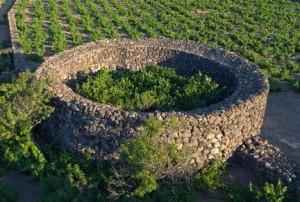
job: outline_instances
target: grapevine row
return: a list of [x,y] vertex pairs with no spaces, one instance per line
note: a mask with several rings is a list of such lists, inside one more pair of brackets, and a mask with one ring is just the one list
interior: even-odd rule
[[59,17],[59,13],[58,9],[57,2],[56,0],[48,0],[49,10],[49,19],[50,23],[49,28],[49,32],[51,37],[52,47],[52,51],[57,52],[59,52],[65,50],[67,46],[67,39],[64,32],[63,32],[61,24]]
[[73,45],[79,45],[83,43],[83,40],[81,34],[78,29],[78,28],[80,24],[76,18],[74,16],[71,8],[70,7],[70,0],[62,0],[62,3],[61,8],[65,17],[65,19],[68,24],[68,28],[71,35]]

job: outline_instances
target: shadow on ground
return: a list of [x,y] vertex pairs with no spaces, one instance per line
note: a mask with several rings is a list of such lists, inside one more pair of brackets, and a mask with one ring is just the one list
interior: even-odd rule
[[261,136],[266,139],[268,139],[270,143],[278,147],[285,153],[287,157],[296,162],[300,163],[300,93],[296,93],[290,90],[286,92],[274,93],[270,93],[268,100],[267,108],[262,130]]

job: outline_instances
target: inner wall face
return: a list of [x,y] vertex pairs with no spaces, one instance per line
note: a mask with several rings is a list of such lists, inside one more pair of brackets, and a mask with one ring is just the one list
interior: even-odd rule
[[[176,118],[185,124],[179,129],[170,129],[161,137],[166,141],[173,143],[179,148],[188,148],[190,152],[189,156],[191,168],[198,169],[210,162],[214,157],[219,156],[226,160],[232,153],[239,146],[247,139],[259,134],[265,110],[268,91],[267,82],[260,71],[247,61],[233,54],[217,49],[202,47],[195,43],[165,40],[150,40],[134,41],[128,39],[108,40],[87,44],[59,54],[46,60],[38,70],[37,74],[39,78],[52,77],[54,81],[48,88],[58,97],[55,101],[56,111],[43,125],[46,133],[50,134],[58,145],[75,153],[89,153],[98,163],[104,163],[108,161],[117,161],[118,152],[123,141],[138,135],[148,117],[153,117],[165,121],[169,118]],[[176,69],[181,74],[192,74],[200,70],[212,76],[219,83],[230,88],[233,93],[222,101],[205,108],[196,109],[189,112],[160,112],[146,113],[119,109],[109,105],[100,104],[87,99],[75,93],[66,83],[77,76],[79,71],[86,74],[104,67],[113,69],[120,68],[126,68],[136,72],[147,65],[155,63]]]
[[[70,68],[70,74],[73,75],[72,80],[77,77],[79,72],[86,74],[97,71],[103,68],[108,68],[112,70],[119,69],[128,69],[132,71],[137,71],[142,69],[149,65],[158,64],[165,67],[174,68],[179,74],[188,75],[192,75],[196,73],[200,70],[204,73],[208,74],[216,82],[221,86],[226,87],[226,92],[223,94],[227,96],[234,91],[236,84],[236,79],[233,74],[228,68],[217,63],[193,54],[180,51],[163,48],[145,47],[135,47],[131,49],[126,47],[124,48],[112,48],[102,49],[94,52],[92,57],[87,60],[85,59],[90,56],[85,54],[84,54],[78,58],[80,62],[76,64],[72,61],[69,63],[72,68]],[[85,60],[87,61],[84,64],[81,62]],[[83,57],[83,60],[79,59]]]

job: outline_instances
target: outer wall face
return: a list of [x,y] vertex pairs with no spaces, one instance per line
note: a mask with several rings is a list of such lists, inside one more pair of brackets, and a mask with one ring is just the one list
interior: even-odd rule
[[[39,78],[51,77],[54,81],[48,88],[58,97],[55,102],[56,111],[46,124],[47,130],[59,145],[74,152],[90,153],[97,161],[111,160],[115,159],[115,155],[122,141],[135,135],[141,130],[144,122],[148,117],[153,116],[163,120],[169,117],[175,117],[184,123],[180,129],[169,130],[163,137],[167,141],[175,143],[178,148],[187,147],[191,152],[191,163],[193,168],[200,168],[216,156],[222,156],[225,160],[248,138],[259,135],[264,116],[268,91],[268,85],[260,70],[253,64],[238,56],[220,49],[215,49],[192,42],[173,41],[164,39],[135,41],[127,39],[120,39],[116,40],[106,40],[89,43],[56,55],[46,60],[39,68],[37,72]],[[87,74],[105,67],[114,68],[127,68],[133,70],[139,70],[147,64],[156,63],[174,68],[178,71],[187,74],[192,73],[200,69],[209,74],[218,82],[227,86],[230,93],[224,100],[205,108],[201,108],[186,112],[160,112],[146,113],[122,110],[115,107],[94,102],[75,93],[69,86],[70,81],[76,77],[79,72]]]

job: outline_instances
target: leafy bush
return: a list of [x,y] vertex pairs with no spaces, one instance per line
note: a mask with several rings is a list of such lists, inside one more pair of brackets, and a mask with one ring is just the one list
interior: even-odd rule
[[283,90],[280,84],[280,80],[276,78],[269,78],[270,90],[272,92],[281,92]]
[[163,141],[160,136],[164,131],[166,127],[162,122],[153,118],[149,118],[146,122],[144,130],[132,140],[126,141],[121,147],[121,156],[123,161],[119,167],[113,168],[113,175],[109,185],[109,189],[112,197],[117,197],[124,194],[134,196],[143,197],[146,193],[150,193],[158,188],[158,180],[169,176],[177,176],[178,174],[187,162],[186,153],[185,149],[177,150],[173,144]]
[[160,183],[158,189],[150,194],[145,196],[142,200],[141,198],[140,201],[163,202],[196,202],[197,200],[196,195],[196,191],[193,185],[193,184],[188,181],[187,181],[177,184],[171,184],[167,182],[163,183]]
[[90,201],[106,201],[105,198],[104,191],[105,183],[103,179],[104,174],[106,175],[107,171],[98,164],[95,164],[91,159],[86,156],[73,155],[65,151],[57,150],[51,140],[46,140],[43,144],[42,151],[47,161],[42,174],[40,177],[41,185],[44,195],[41,201],[45,202],[58,201],[64,202],[75,201],[83,201],[81,202]]
[[[65,164],[66,168],[64,169],[55,170],[53,174],[47,173],[47,176],[43,177],[41,181],[42,187],[45,195],[41,201],[45,202],[58,201],[66,202],[73,201],[83,201],[81,202],[90,201],[100,201],[98,202],[104,201],[105,197],[102,194],[101,190],[96,186],[100,183],[92,180],[99,179],[95,176],[100,173],[95,169],[95,173],[90,173],[84,172],[78,164],[74,164],[70,162]],[[85,175],[89,174],[89,176]]]
[[77,92],[101,103],[112,104],[118,107],[132,110],[135,109],[147,111],[152,110],[159,109],[167,111],[173,109],[187,110],[208,105],[216,99],[216,90],[218,86],[211,78],[205,75],[200,72],[190,77],[178,75],[173,69],[163,67],[156,65],[148,67],[144,70],[136,72],[122,71],[113,72],[106,70],[102,70],[94,76],[88,77],[86,82],[76,88]]
[[258,201],[267,202],[280,202],[284,201],[285,198],[288,190],[286,186],[279,180],[278,180],[276,184],[271,184],[273,183],[266,182],[262,188],[260,188],[256,187],[251,184],[250,185],[250,190],[255,196]]
[[0,84],[0,111],[1,115],[0,120],[0,151],[1,155],[0,160],[14,165],[25,171],[29,171],[36,176],[43,168],[45,164],[45,159],[43,155],[35,144],[31,136],[31,129],[43,119],[49,116],[53,109],[47,105],[47,103],[51,97],[50,93],[46,91],[45,87],[48,81],[38,81],[32,73],[27,72],[19,74],[19,76],[13,79],[12,83]]
[[287,65],[287,69],[293,73],[295,73],[300,72],[300,64],[298,64],[294,62],[290,61]]
[[295,90],[299,92],[300,92],[300,79],[295,79],[292,81],[292,85]]
[[194,179],[195,181],[196,187],[197,187],[202,191],[214,190],[223,188],[225,184],[224,183],[223,174],[225,167],[226,166],[224,162],[222,162],[218,157],[211,162],[211,164],[203,168],[200,172],[196,174]]
[[16,201],[16,194],[11,188],[6,185],[4,185],[0,180],[0,202],[12,202]]
[[241,186],[240,184],[236,184],[230,183],[232,184],[226,184],[223,189],[221,189],[226,195],[230,200],[230,201],[237,202],[255,202],[257,201],[253,195],[254,194],[250,192],[249,188]]

